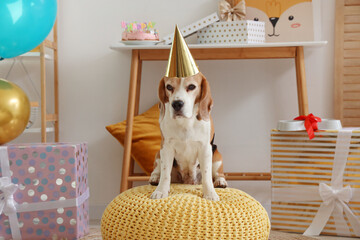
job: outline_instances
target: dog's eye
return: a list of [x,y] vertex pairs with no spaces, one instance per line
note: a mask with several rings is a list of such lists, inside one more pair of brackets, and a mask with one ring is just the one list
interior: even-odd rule
[[168,85],[166,86],[167,90],[172,91],[173,91],[173,87],[170,85]]
[[290,15],[288,19],[291,21],[294,19],[294,16]]
[[195,89],[197,87],[193,84],[191,84],[187,87],[188,88],[186,89],[191,91]]

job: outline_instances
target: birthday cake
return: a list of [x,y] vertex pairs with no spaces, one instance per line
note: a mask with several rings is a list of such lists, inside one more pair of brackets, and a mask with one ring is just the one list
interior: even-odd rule
[[147,22],[149,23],[144,22],[140,23],[135,22],[131,23],[122,22],[122,27],[124,30],[122,34],[122,41],[158,41],[159,39],[159,35],[156,29],[154,28],[155,24],[154,22]]

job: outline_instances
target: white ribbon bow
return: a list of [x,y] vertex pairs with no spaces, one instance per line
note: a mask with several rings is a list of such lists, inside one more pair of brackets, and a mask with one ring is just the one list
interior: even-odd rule
[[0,193],[1,191],[0,195],[0,215],[3,213],[7,215],[11,214],[16,212],[16,207],[15,205],[16,203],[13,196],[16,191],[17,191],[18,187],[18,185],[11,182],[10,178],[6,177],[2,177],[1,179],[0,177]]
[[319,192],[320,196],[323,201],[317,213],[308,229],[305,231],[304,235],[319,235],[325,226],[332,213],[333,214],[336,228],[340,234],[349,235],[349,228],[343,216],[343,212],[345,212],[349,222],[353,229],[355,234],[359,237],[360,231],[360,222],[348,206],[347,203],[352,199],[353,195],[353,189],[349,186],[344,187],[339,189],[335,189],[332,187],[324,183],[319,183]]
[[320,183],[319,186],[319,193],[325,205],[333,204],[337,201],[343,204],[349,202],[352,198],[352,190],[350,186],[349,185],[340,189],[335,189],[328,185],[324,183]]
[[245,19],[246,11],[245,1],[244,0],[240,1],[237,5],[233,7],[225,0],[221,0],[219,3],[220,19],[223,21],[234,21],[243,20]]

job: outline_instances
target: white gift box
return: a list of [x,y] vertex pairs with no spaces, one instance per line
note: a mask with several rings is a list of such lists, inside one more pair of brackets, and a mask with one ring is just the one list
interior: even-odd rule
[[[180,28],[180,32],[181,32],[184,38],[191,35],[195,33],[199,30],[209,25],[218,21],[219,21],[219,18],[216,12],[213,13],[199,20],[184,27]],[[171,44],[173,40],[173,33],[169,34],[162,38],[165,42],[165,44]]]
[[271,221],[272,229],[281,231],[303,233],[307,235],[331,235],[359,237],[360,233],[360,130],[341,129],[339,130],[320,130],[315,132],[315,137],[310,141],[306,131],[285,131],[273,130],[271,134],[271,161],[272,183],[272,200]]
[[242,21],[222,22],[218,22],[210,25],[198,31],[197,38],[197,44],[238,44],[257,43],[261,43],[265,42],[265,24],[264,22],[248,20],[240,20]]

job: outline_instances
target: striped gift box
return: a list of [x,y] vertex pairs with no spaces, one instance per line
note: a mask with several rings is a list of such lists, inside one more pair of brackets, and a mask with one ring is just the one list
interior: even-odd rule
[[[304,233],[309,227],[313,229],[317,227],[314,218],[318,219],[323,212],[320,208],[329,208],[331,204],[344,206],[344,210],[348,206],[348,212],[340,210],[339,212],[331,211],[331,215],[325,219],[323,228],[318,227],[319,233],[326,235],[351,236],[359,236],[360,208],[360,130],[349,131],[347,148],[345,141],[338,137],[340,132],[331,130],[321,131],[316,131],[314,139],[310,140],[305,131],[293,132],[289,132],[274,130],[271,132],[272,194],[271,222],[273,230],[278,230],[290,232]],[[331,186],[335,180],[334,173],[341,171],[341,176],[338,176],[345,193],[347,190],[350,199],[349,203],[342,202],[333,196],[333,201],[326,202],[319,193],[320,185],[325,186]],[[339,167],[337,159],[343,158],[343,168]],[[349,211],[352,211],[352,217],[349,217]],[[332,191],[336,195],[339,191]],[[308,195],[311,191],[313,196]]]

